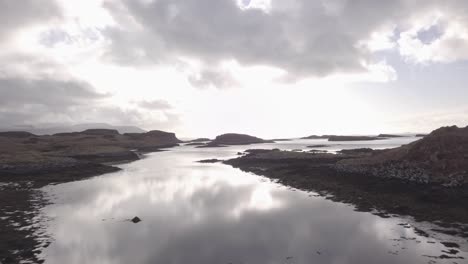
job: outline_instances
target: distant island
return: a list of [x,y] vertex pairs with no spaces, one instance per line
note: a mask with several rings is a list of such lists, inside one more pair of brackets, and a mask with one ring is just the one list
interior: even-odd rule
[[312,135],[305,137],[300,138],[303,139],[326,139],[329,141],[364,141],[379,140],[392,138],[405,137],[401,135],[385,134],[380,134],[376,136],[357,136],[337,135]]
[[64,125],[57,125],[59,124],[52,125],[30,126],[14,126],[0,127],[0,132],[17,131],[22,131],[37,135],[51,135],[59,133],[63,133],[78,132],[90,129],[106,129],[117,130],[120,134],[129,133],[144,133],[148,131],[135,126],[112,125],[105,123],[82,123],[84,124]]
[[266,140],[256,137],[244,134],[230,133],[226,133],[228,134],[223,134],[218,136],[213,140],[203,145],[197,147],[201,148],[222,147],[230,145],[247,145],[251,144],[270,143],[274,143],[274,141],[272,140]]

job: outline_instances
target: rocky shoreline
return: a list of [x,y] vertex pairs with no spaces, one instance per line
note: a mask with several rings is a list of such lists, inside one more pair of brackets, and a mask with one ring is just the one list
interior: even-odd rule
[[[428,183],[422,184],[417,182],[388,177],[383,178],[357,173],[345,172],[338,170],[336,164],[345,160],[357,158],[357,155],[337,154],[315,154],[303,152],[295,152],[275,150],[249,150],[247,155],[226,161],[224,163],[240,169],[273,179],[284,185],[303,190],[316,192],[334,201],[347,203],[355,205],[358,211],[373,212],[385,217],[392,214],[401,215],[407,215],[413,217],[418,221],[426,221],[437,222],[443,225],[453,225],[457,223],[468,224],[468,209],[464,202],[468,197],[468,186],[462,186],[449,188],[436,183]],[[468,228],[460,227],[459,235],[468,238]]]
[[134,161],[140,159],[144,153],[158,151],[162,149],[175,146],[181,142],[174,134],[161,131],[152,131],[145,133],[119,134],[116,130],[100,129],[90,129],[82,132],[64,133],[42,136],[38,136],[25,132],[0,132],[0,146],[3,151],[0,155],[0,238],[0,263],[6,264],[24,261],[34,263],[42,263],[38,256],[43,248],[48,246],[49,242],[46,235],[41,234],[40,226],[36,219],[40,209],[47,204],[39,188],[47,185],[80,180],[107,173],[119,171],[113,164]]
[[342,151],[336,154],[326,153],[314,153],[272,150],[249,150],[243,156],[223,162],[239,169],[273,179],[285,185],[304,190],[317,192],[335,201],[353,204],[360,211],[377,212],[383,216],[394,214],[414,217],[418,221],[429,221],[445,226],[458,227],[458,235],[468,238],[468,208],[465,202],[468,198],[468,185],[467,178],[468,164],[465,160],[468,156],[468,128],[447,127],[437,130],[416,142],[395,149],[381,150],[362,149]]

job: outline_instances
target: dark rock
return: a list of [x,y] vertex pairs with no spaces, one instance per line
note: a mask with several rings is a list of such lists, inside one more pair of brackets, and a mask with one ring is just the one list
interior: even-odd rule
[[453,187],[462,186],[468,183],[468,127],[464,128],[452,127],[444,127],[434,131],[426,137],[407,145],[398,148],[379,151],[376,151],[375,155],[341,162],[338,167],[344,171],[371,175],[380,177],[393,178],[397,178],[414,182],[442,185],[446,187]]
[[7,132],[0,132],[0,137],[18,138],[25,138],[32,137],[36,137],[38,136],[31,133],[23,131],[9,131]]
[[426,134],[417,134],[414,136],[419,137],[424,137],[428,135]]
[[270,152],[275,151],[280,151],[279,149],[275,149],[271,150],[267,149],[249,149],[244,151],[246,152],[244,153],[253,154],[270,153]]
[[306,147],[308,148],[321,148],[330,147],[330,145],[319,144],[317,145],[312,145]]
[[153,130],[145,133],[125,133],[124,136],[130,138],[134,140],[143,140],[156,139],[164,141],[166,141],[166,144],[173,142],[174,143],[182,143],[182,141],[178,139],[174,133],[157,130]]
[[200,160],[196,162],[203,163],[216,163],[221,162],[224,160],[214,159],[208,159],[204,160]]
[[441,242],[441,244],[448,248],[460,248],[460,247],[457,243],[451,242]]
[[[447,188],[439,185],[423,184],[400,179],[378,174],[374,175],[339,170],[337,164],[347,161],[359,160],[361,156],[371,159],[368,154],[360,154],[357,159],[355,155],[317,154],[302,152],[258,150],[245,155],[222,162],[237,168],[274,179],[278,182],[291,187],[314,192],[329,194],[333,201],[349,203],[354,204],[357,211],[373,212],[382,216],[394,214],[412,216],[417,221],[441,221],[445,223],[468,223],[468,211],[464,202],[468,195],[468,188]],[[428,193],[436,198],[429,200],[421,198]],[[378,155],[387,151],[377,151]]]
[[111,135],[112,136],[119,135],[119,133],[117,130],[113,129],[88,129],[79,133],[87,135],[103,136],[107,135],[107,136]]
[[265,140],[260,138],[244,134],[243,134],[227,133],[229,134],[225,134],[217,136],[211,143],[219,145],[244,145],[260,143],[274,143],[274,141],[269,140]]
[[139,160],[139,158],[138,154],[132,151],[121,151],[119,152],[113,152],[103,153],[78,155],[72,156],[74,158],[80,160],[84,160],[89,162],[100,163],[118,162]]
[[387,138],[392,138],[405,137],[401,135],[385,134],[380,134],[376,137]]
[[370,153],[374,152],[374,150],[369,148],[360,148],[356,149],[345,149],[338,151],[338,153],[343,154],[359,154]]
[[138,223],[142,221],[139,217],[135,216],[135,217],[131,219],[131,222],[136,223]]

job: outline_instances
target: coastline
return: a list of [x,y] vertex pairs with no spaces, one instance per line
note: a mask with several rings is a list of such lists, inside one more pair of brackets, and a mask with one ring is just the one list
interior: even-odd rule
[[418,222],[425,221],[433,222],[442,227],[458,228],[457,235],[468,238],[468,209],[463,203],[468,197],[468,186],[448,187],[433,183],[424,184],[393,178],[383,178],[357,173],[344,172],[339,170],[335,164],[341,161],[359,157],[360,155],[299,153],[295,152],[275,150],[249,150],[246,155],[225,161],[223,163],[239,169],[272,179],[283,185],[306,191],[313,191],[334,201],[354,205],[357,211],[370,212],[383,217],[388,217],[392,215],[411,216]]
[[17,162],[0,165],[0,238],[0,263],[5,264],[27,261],[34,263],[43,263],[39,256],[42,250],[50,244],[49,238],[42,232],[40,223],[42,219],[36,219],[40,214],[40,210],[49,203],[40,189],[47,185],[78,181],[122,170],[114,165],[128,163],[144,158],[144,154],[153,152],[164,151],[160,148],[174,147],[176,144],[163,144],[134,151],[125,151],[100,153],[89,155],[74,156],[69,158],[55,157],[48,161],[41,160],[34,162]]

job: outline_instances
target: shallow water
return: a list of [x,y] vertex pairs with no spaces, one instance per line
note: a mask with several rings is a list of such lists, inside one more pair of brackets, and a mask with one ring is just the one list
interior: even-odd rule
[[[45,187],[44,190],[53,203],[42,210],[49,219],[47,231],[52,238],[52,243],[42,254],[47,263],[248,263],[457,263],[462,263],[467,260],[450,259],[446,260],[434,259],[426,256],[440,256],[445,248],[439,240],[460,242],[461,238],[446,236],[427,238],[418,236],[413,229],[398,224],[411,222],[411,219],[394,218],[382,218],[369,213],[355,212],[353,206],[334,202],[314,194],[288,188],[261,177],[221,164],[203,164],[195,162],[202,159],[235,157],[237,152],[250,148],[306,149],[310,145],[331,143],[321,140],[296,140],[274,144],[204,149],[184,146],[148,155],[145,159],[122,165],[122,171],[97,177],[87,180]],[[389,140],[362,142],[334,142],[326,149],[333,151],[344,148],[370,147],[377,148],[393,147],[411,142],[415,138],[399,138]],[[136,215],[143,221],[137,224],[127,221]],[[455,256],[468,257],[464,251]]]

